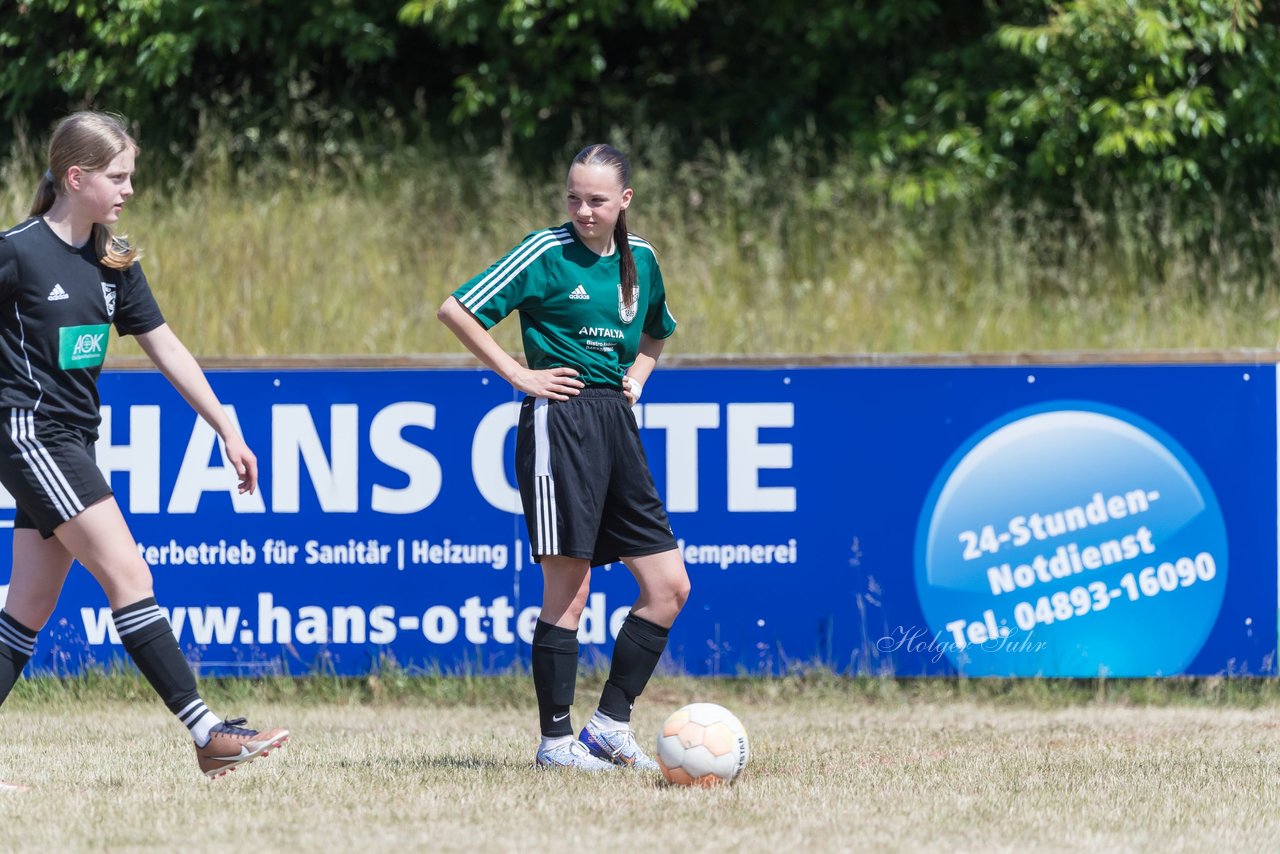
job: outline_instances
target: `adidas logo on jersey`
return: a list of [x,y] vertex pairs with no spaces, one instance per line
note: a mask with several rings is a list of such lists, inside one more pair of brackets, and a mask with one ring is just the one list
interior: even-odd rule
[[583,300],[589,300],[590,297],[582,284],[578,284],[576,288],[571,293],[569,297],[570,299]]
[[56,301],[69,299],[69,295],[62,287],[60,283],[56,283],[54,287],[47,297],[48,301]]

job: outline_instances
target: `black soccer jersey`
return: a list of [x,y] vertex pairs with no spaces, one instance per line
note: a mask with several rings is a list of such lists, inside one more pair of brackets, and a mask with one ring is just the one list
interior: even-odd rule
[[0,235],[0,406],[32,410],[38,415],[95,432],[100,421],[97,379],[107,352],[111,323],[121,335],[146,333],[165,323],[139,263],[123,271],[100,265],[91,241],[83,247],[74,247],[61,240],[41,217],[34,217]]

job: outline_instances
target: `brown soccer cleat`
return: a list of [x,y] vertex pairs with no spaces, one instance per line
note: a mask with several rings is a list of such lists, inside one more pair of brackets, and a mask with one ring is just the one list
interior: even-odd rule
[[247,719],[239,718],[222,722],[212,727],[207,745],[196,748],[200,770],[210,778],[216,778],[260,756],[267,756],[272,749],[282,747],[289,738],[288,730],[281,728],[260,732],[244,728]]

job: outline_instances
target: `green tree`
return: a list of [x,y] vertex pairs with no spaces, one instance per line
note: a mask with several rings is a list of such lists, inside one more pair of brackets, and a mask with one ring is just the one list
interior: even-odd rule
[[[287,131],[319,141],[373,131],[397,99],[396,70],[404,47],[394,8],[378,0],[256,0],[16,0],[16,7],[6,11],[0,37],[0,91],[4,117],[12,121],[30,116],[40,127],[74,108],[93,107],[118,111],[138,123],[144,139],[177,145],[189,144],[195,130],[209,121],[224,126],[245,145],[256,146],[271,135]],[[431,52],[414,52],[415,61]]]
[[1055,8],[1045,23],[1035,26],[1004,26],[996,34],[997,43],[1025,58],[1033,67],[1032,77],[993,94],[990,131],[996,138],[994,148],[1022,163],[1029,181],[1087,186],[1110,179],[1184,192],[1220,187],[1231,170],[1232,150],[1243,146],[1255,152],[1280,140],[1280,101],[1276,97],[1276,28],[1259,24],[1260,0],[1074,0]]
[[698,0],[454,0],[410,0],[400,9],[400,19],[408,24],[425,26],[446,45],[460,49],[455,69],[452,120],[460,124],[492,114],[498,116],[506,133],[523,138],[534,137],[540,124],[554,118],[576,118],[592,108],[600,87],[614,74],[610,59],[610,38],[626,33],[637,39],[656,38],[689,17]]

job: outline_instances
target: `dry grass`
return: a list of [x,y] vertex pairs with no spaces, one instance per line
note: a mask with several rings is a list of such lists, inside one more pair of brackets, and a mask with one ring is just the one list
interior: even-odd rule
[[[683,163],[651,162],[638,170],[630,225],[659,248],[673,309],[681,323],[671,354],[802,354],[978,352],[1112,349],[1276,347],[1280,322],[1280,243],[1270,240],[1280,222],[1280,200],[1232,218],[1228,199],[1203,216],[1214,228],[1200,243],[1188,237],[1184,221],[1169,210],[1130,206],[1107,215],[1087,214],[1069,225],[1013,202],[910,212],[867,197],[854,167],[835,163],[824,177],[807,178],[795,152],[752,165],[714,151],[701,160]],[[564,221],[559,174],[527,178],[497,155],[447,159],[430,152],[397,152],[377,161],[316,168],[263,162],[254,174],[203,173],[166,184],[143,173],[121,227],[145,249],[148,274],[172,325],[198,355],[407,354],[463,351],[434,317],[435,308],[459,284],[487,267],[531,230]],[[34,170],[22,155],[0,163],[0,208],[9,222],[25,217]],[[518,323],[497,327],[503,345],[518,351]],[[114,355],[137,355],[133,342],[113,344]]]
[[[212,784],[200,779],[184,735],[155,702],[78,702],[27,693],[3,709],[0,769],[39,788],[5,800],[5,849],[26,850],[229,848],[256,850],[581,850],[623,845],[678,851],[871,850],[1268,850],[1280,845],[1279,750],[1274,710],[1197,703],[1151,707],[1091,702],[1046,707],[989,699],[942,699],[943,692],[892,692],[888,701],[860,690],[803,690],[782,681],[743,691],[691,680],[662,680],[637,708],[637,731],[655,733],[663,714],[692,698],[724,701],[740,715],[752,736],[753,758],[740,783],[720,791],[682,790],[660,785],[652,775],[622,773],[605,777],[538,772],[531,767],[535,725],[531,711],[502,701],[474,706],[458,702],[249,701],[233,707],[257,722],[287,724],[296,734],[287,749]],[[584,717],[595,692],[580,689],[575,719]]]

